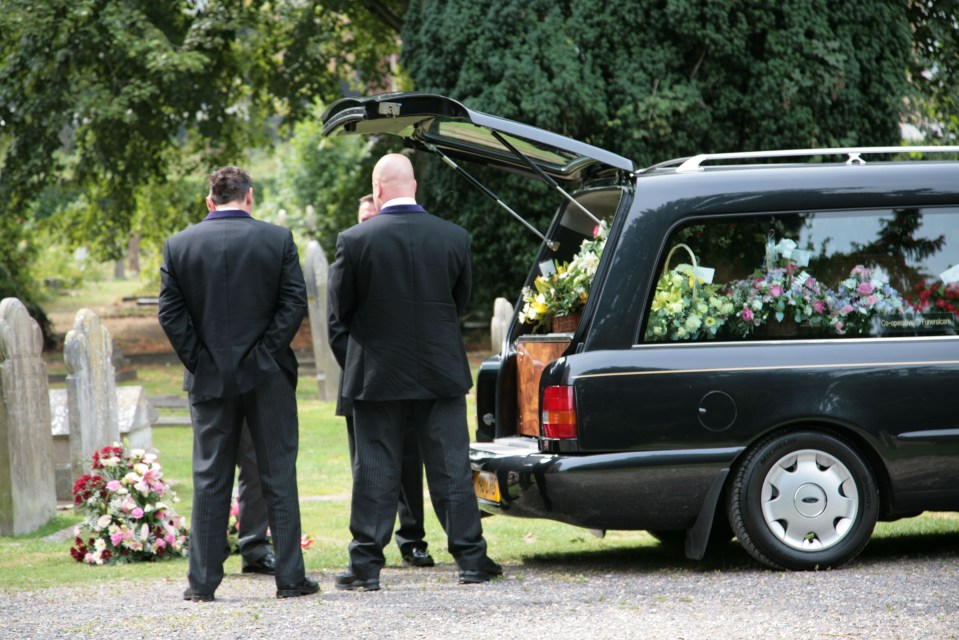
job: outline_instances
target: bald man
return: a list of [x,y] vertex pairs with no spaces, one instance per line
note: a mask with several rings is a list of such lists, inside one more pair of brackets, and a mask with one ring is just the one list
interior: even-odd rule
[[448,537],[448,549],[458,566],[460,584],[482,583],[502,574],[502,568],[488,557],[472,482],[465,397],[473,383],[457,318],[466,310],[471,288],[470,239],[467,230],[430,214],[415,201],[416,181],[409,158],[391,153],[378,160],[372,175],[373,198],[379,215],[338,234],[335,260],[329,274],[329,294],[332,312],[349,333],[343,376],[343,396],[353,401],[356,454],[350,524],[349,567],[335,578],[335,588],[346,590],[379,590],[379,574],[385,563],[383,549],[390,540],[399,497],[404,432],[413,428],[423,459],[432,505]]
[[[404,566],[426,568],[435,566],[434,560],[428,551],[428,544],[425,539],[423,487],[423,464],[413,429],[408,428],[404,439],[401,478],[401,488],[398,505],[399,526],[394,535],[399,548]],[[345,364],[348,341],[348,330],[340,324],[331,310],[328,298],[328,338],[333,354],[342,370]],[[345,416],[351,465],[355,465],[355,435],[352,400],[342,395],[343,380],[341,376],[335,412],[339,416]],[[360,197],[357,218],[359,224],[378,214],[371,194]]]

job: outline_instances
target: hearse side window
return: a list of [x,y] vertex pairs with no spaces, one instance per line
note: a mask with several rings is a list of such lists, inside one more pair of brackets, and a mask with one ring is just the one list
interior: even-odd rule
[[657,288],[647,307],[644,342],[732,341],[741,340],[955,335],[959,320],[959,208],[912,209],[842,212],[803,212],[783,215],[722,217],[698,220],[678,228],[669,239],[659,266]]

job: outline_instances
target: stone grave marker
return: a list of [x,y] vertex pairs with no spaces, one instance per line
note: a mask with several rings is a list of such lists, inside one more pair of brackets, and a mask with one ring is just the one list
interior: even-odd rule
[[73,478],[88,472],[91,467],[93,453],[103,447],[120,441],[114,366],[112,362],[112,340],[108,331],[96,314],[88,309],[81,309],[76,316],[73,328],[65,335],[64,354],[68,373],[67,378],[70,460]]
[[42,359],[42,334],[38,325],[29,315],[23,304],[16,297],[0,300],[0,535],[11,536],[32,532],[44,524],[55,514],[56,500],[46,365]]
[[312,240],[307,244],[305,277],[308,297],[308,312],[312,337],[319,399],[331,402],[337,400],[340,374],[340,368],[334,357],[328,341],[327,292],[328,282],[328,262],[322,249],[317,241]]
[[494,353],[499,353],[501,349],[503,340],[513,314],[513,307],[506,298],[499,297],[494,300],[494,309],[490,327],[491,333],[491,347]]
[[70,456],[70,446],[69,403],[66,389],[49,389],[49,396],[52,442],[52,455],[55,477],[56,499],[61,502],[73,502],[72,489],[74,479]]
[[158,421],[158,415],[156,409],[150,401],[142,386],[123,386],[116,389],[119,429],[121,440],[127,442],[130,448],[148,450],[152,449],[152,425]]

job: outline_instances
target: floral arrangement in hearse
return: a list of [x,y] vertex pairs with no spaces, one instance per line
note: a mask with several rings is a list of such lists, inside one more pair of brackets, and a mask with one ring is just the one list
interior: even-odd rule
[[932,313],[936,312],[952,314],[959,318],[959,281],[927,283],[923,281],[915,286],[915,291],[908,296],[908,301],[915,311],[922,313]]
[[800,325],[815,327],[823,327],[830,322],[830,292],[815,278],[803,269],[808,266],[810,251],[799,249],[796,242],[786,237],[775,243],[771,239],[767,244],[764,265],[750,277],[728,283],[724,292],[732,301],[736,311],[729,319],[728,327],[731,333],[745,337],[761,327],[765,327],[778,331],[784,327]]
[[605,246],[608,235],[608,227],[606,221],[602,221],[593,229],[593,237],[582,242],[576,255],[568,262],[560,263],[552,262],[541,266],[541,274],[535,278],[532,286],[524,287],[521,294],[523,307],[519,314],[520,323],[531,326],[533,333],[549,332],[555,319],[579,314],[587,302],[592,282]]
[[[663,272],[657,282],[645,335],[648,341],[682,341],[715,338],[733,310],[732,302],[721,294],[721,286],[712,283],[713,270],[698,265],[695,253],[686,245],[681,243],[674,246],[667,256]],[[680,263],[669,269],[674,254],[680,249],[684,250],[692,263]]]
[[75,529],[75,544],[69,552],[79,562],[97,565],[168,559],[187,556],[188,534],[184,520],[170,505],[180,500],[163,480],[162,470],[155,454],[139,449],[127,450],[118,443],[94,452],[92,473],[82,475],[74,482],[73,493],[77,510],[85,516],[84,522]]
[[904,303],[900,295],[889,283],[889,278],[881,268],[868,268],[862,265],[856,265],[847,277],[840,282],[835,292],[830,292],[831,323],[837,335],[864,334],[874,331],[877,318],[884,315],[900,314],[904,313]]

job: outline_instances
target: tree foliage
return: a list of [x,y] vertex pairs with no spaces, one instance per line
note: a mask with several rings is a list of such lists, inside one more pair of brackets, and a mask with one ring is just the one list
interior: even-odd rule
[[910,20],[914,30],[915,55],[910,68],[910,80],[914,87],[911,119],[929,139],[955,145],[959,136],[959,36],[959,0],[920,0],[909,3]]
[[270,142],[277,122],[291,124],[307,115],[315,97],[334,99],[353,76],[382,77],[396,39],[379,37],[384,27],[368,10],[357,11],[350,3],[311,0],[47,0],[5,0],[0,22],[0,229],[4,246],[0,254],[0,295],[30,295],[24,273],[33,249],[24,230],[28,222],[56,217],[46,206],[68,192],[72,199],[58,210],[60,228],[75,244],[84,243],[105,259],[121,255],[132,231],[163,236],[182,227],[189,219],[185,213],[162,216],[168,226],[146,224],[155,195],[171,196],[166,183],[180,184],[218,164],[242,162],[245,149]]
[[[901,103],[908,90],[904,71],[910,59],[911,35],[905,4],[878,0],[839,4],[825,0],[766,0],[755,2],[716,0],[648,0],[637,3],[611,3],[600,0],[501,0],[497,2],[413,0],[405,23],[401,59],[418,90],[446,94],[478,110],[531,124],[606,148],[633,159],[639,166],[704,152],[898,143]],[[529,260],[517,260],[505,270],[503,256],[528,256],[535,250],[536,240],[492,212],[493,208],[467,184],[433,176],[423,181],[426,198],[433,198],[469,226],[474,235],[474,262],[484,310],[494,295],[514,296],[528,269]],[[509,203],[530,214],[542,228],[558,200],[539,191],[518,191],[509,178],[486,177]],[[527,248],[517,251],[517,237]]]
[[[324,105],[318,104],[315,108],[313,117],[297,123],[280,159],[275,194],[271,195],[270,208],[282,207],[287,211],[291,226],[305,236],[312,232],[330,260],[334,257],[336,236],[339,231],[356,223],[359,197],[370,193],[372,168],[378,158],[385,153],[400,150],[387,146],[393,141],[355,136],[323,137],[320,117]],[[314,208],[314,228],[309,230],[306,215],[308,205]]]

